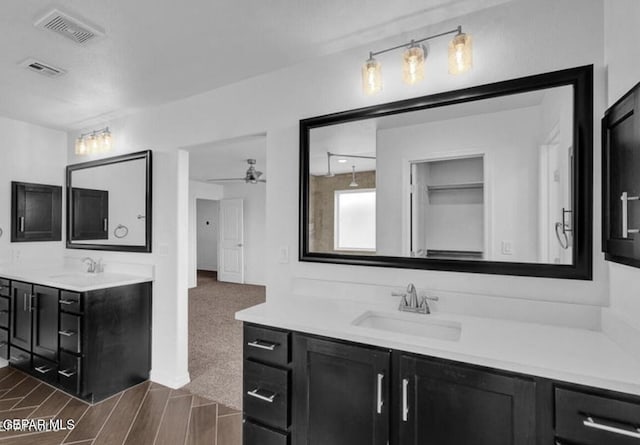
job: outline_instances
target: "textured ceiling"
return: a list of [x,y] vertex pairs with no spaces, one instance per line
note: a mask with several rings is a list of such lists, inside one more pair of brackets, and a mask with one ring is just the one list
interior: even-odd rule
[[[70,0],[56,3],[40,0],[3,0],[0,4],[0,98],[0,115],[59,128],[80,128],[84,121],[100,116],[111,116],[183,98],[325,54],[342,50],[504,2],[509,0],[325,0],[321,1],[307,0],[189,0],[182,2],[167,0]],[[81,46],[61,36],[35,27],[34,22],[55,6],[63,11],[87,20],[105,30],[106,37]],[[25,70],[17,65],[30,56],[69,71],[63,78],[51,79]]]

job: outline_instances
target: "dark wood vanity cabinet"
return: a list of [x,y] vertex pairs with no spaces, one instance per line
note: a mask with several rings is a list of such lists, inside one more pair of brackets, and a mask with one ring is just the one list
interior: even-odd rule
[[[0,307],[7,307],[10,314],[6,332],[0,315],[0,353],[7,351],[10,364],[89,402],[97,402],[128,387],[148,379],[151,365],[151,283],[142,283],[78,293],[22,282],[0,279]],[[3,346],[3,336],[7,337]]]
[[316,338],[295,333],[293,337],[293,409],[294,443],[298,445],[326,444],[339,445],[365,444],[380,445],[388,445],[390,410],[389,393],[391,376],[390,369],[390,351]]
[[606,113],[602,121],[603,171],[603,250],[608,260],[633,266],[640,267],[640,179],[640,167],[640,83],[613,105]]
[[62,206],[62,186],[12,182],[11,229],[11,242],[42,241],[61,241]]
[[634,396],[479,366],[245,323],[244,352],[243,445],[379,445],[632,445],[640,439],[640,397]]
[[402,354],[400,361],[400,413],[399,442],[403,445],[419,445],[428,443],[432,445],[456,445],[463,444],[486,445],[536,445],[536,398],[534,381],[503,373],[437,360]]

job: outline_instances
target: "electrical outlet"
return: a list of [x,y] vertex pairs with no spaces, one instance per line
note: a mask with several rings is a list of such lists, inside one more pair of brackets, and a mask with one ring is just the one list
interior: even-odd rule
[[281,246],[279,249],[279,263],[284,264],[290,263],[289,262],[289,250],[288,246]]
[[512,243],[511,241],[503,240],[501,244],[501,250],[503,255],[512,255],[513,253]]

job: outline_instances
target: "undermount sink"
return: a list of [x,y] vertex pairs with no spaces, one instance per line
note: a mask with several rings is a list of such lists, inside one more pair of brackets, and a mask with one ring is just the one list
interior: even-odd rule
[[440,340],[459,341],[462,328],[459,322],[450,321],[428,318],[428,315],[414,314],[392,314],[379,312],[367,311],[352,322],[352,325],[367,328]]

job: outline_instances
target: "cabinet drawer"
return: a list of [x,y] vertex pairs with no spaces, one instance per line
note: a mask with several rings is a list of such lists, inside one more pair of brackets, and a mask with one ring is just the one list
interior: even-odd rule
[[9,356],[8,357],[9,347],[8,331],[4,329],[0,329],[0,358],[7,360],[8,360]]
[[59,301],[61,310],[68,312],[80,313],[82,311],[82,307],[81,294],[67,291],[61,291]]
[[9,317],[10,313],[9,308],[9,302],[10,302],[9,298],[4,297],[0,297],[0,327],[8,328],[9,326]]
[[74,394],[79,394],[80,392],[81,381],[80,377],[81,371],[81,358],[69,353],[60,350],[58,373],[58,380],[60,385],[67,391]]
[[57,374],[58,368],[56,363],[46,359],[40,357],[34,354],[33,357],[33,362],[32,366],[34,375],[43,380],[50,383],[55,383],[57,380]]
[[243,352],[246,359],[253,359],[262,362],[285,366],[289,363],[289,351],[290,335],[288,332],[253,326],[244,326],[244,348]]
[[245,415],[273,427],[281,429],[287,429],[289,425],[289,371],[249,361],[244,361],[244,378],[243,407]]
[[81,316],[67,313],[61,313],[60,316],[59,345],[64,350],[78,354],[82,352],[81,345],[81,322],[82,320]]
[[15,367],[29,372],[31,367],[31,354],[15,346],[11,345],[10,348],[10,352],[9,361],[11,365]]
[[640,404],[558,388],[555,389],[556,419],[556,435],[560,438],[583,445],[638,445],[640,437],[640,433],[637,428],[640,428]]
[[0,296],[5,296],[9,297],[10,295],[10,285],[9,280],[4,279],[0,279]]
[[289,438],[288,434],[278,432],[262,426],[260,426],[250,421],[244,421],[243,428],[243,445],[289,445]]

